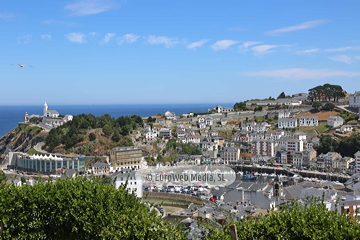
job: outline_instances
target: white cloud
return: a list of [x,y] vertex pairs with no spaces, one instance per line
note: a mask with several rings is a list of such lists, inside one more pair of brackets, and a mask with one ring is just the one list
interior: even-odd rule
[[0,19],[7,20],[12,20],[15,16],[15,14],[11,13],[0,13]]
[[354,57],[358,60],[360,60],[360,56],[356,56]]
[[340,55],[336,56],[330,57],[330,59],[335,61],[342,62],[349,64],[353,63],[352,62],[352,61],[351,57],[344,55]]
[[279,47],[282,45],[258,45],[260,46],[255,46],[251,48],[252,52],[253,50],[255,54],[259,55],[263,54],[267,54],[272,52],[274,51],[270,49],[274,49]]
[[41,39],[46,40],[51,40],[52,36],[51,34],[42,34],[40,35]]
[[109,43],[109,41],[117,34],[111,33],[107,33],[104,38],[104,39],[101,40],[100,44],[105,44]]
[[349,46],[345,47],[335,48],[330,49],[326,49],[325,51],[330,52],[338,52],[342,51],[355,50],[360,50],[360,47],[356,46]]
[[70,34],[66,34],[65,37],[71,42],[82,44],[82,43],[86,43],[85,34],[81,33],[68,33]]
[[304,22],[300,24],[292,26],[282,28],[278,29],[272,30],[265,32],[265,35],[275,36],[280,35],[283,33],[295,31],[307,29],[316,27],[327,22],[327,20],[323,19],[319,19],[321,20],[316,20],[312,21]]
[[205,39],[195,42],[192,43],[187,46],[188,49],[192,50],[196,50],[197,47],[200,47],[210,40],[207,39]]
[[174,45],[179,43],[179,41],[178,40],[174,38],[170,38],[162,36],[155,36],[151,35],[147,38],[147,42],[150,44],[163,44],[168,48],[173,47]]
[[71,26],[76,26],[77,24],[78,23],[70,22],[61,21],[51,20],[46,20],[41,22],[44,24],[50,25],[55,24],[57,24]]
[[30,42],[32,38],[32,36],[33,35],[28,34],[24,35],[20,37],[17,38],[17,44],[26,44]]
[[248,72],[243,74],[243,75],[248,76],[258,76],[262,77],[281,78],[289,79],[293,80],[316,79],[321,79],[333,77],[356,77],[360,76],[360,72],[340,71],[333,70],[327,69],[309,69],[297,68],[294,68],[290,69],[285,69],[273,70],[253,72]]
[[241,45],[246,48],[247,48],[254,45],[260,44],[262,42],[256,41],[247,41],[249,42],[245,42]]
[[118,6],[118,4],[114,1],[116,0],[79,0],[75,2],[70,4],[68,4],[63,8],[72,12],[72,15],[81,16],[96,14],[110,10]]
[[318,48],[313,48],[315,49],[310,49],[299,51],[296,52],[299,54],[305,54],[312,53],[320,51],[320,49]]
[[247,52],[249,50],[248,48],[255,45],[262,43],[258,41],[248,41],[246,42],[245,42],[240,45],[239,46],[239,51],[245,53],[243,52]]
[[118,45],[124,44],[126,43],[130,44],[136,42],[137,40],[140,36],[133,34],[125,34],[124,36],[120,37],[117,38],[116,41]]
[[220,50],[225,50],[232,46],[233,45],[238,43],[238,41],[228,40],[221,40],[219,41],[218,41],[211,46],[215,51]]
[[247,29],[246,28],[234,27],[232,28],[228,28],[228,30],[235,31],[246,31]]
[[98,33],[96,32],[90,32],[89,35],[93,37]]

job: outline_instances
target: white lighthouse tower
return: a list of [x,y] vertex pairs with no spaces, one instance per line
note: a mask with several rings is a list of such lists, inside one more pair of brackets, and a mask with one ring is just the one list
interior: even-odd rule
[[43,106],[43,116],[46,117],[48,109],[48,106],[46,102],[45,102]]

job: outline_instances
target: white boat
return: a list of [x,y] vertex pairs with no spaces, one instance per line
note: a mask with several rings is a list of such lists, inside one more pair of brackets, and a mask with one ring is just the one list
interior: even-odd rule
[[270,177],[274,177],[275,179],[276,175],[275,173],[272,173],[268,176]]
[[264,177],[268,177],[270,175],[266,173],[262,173],[261,176]]

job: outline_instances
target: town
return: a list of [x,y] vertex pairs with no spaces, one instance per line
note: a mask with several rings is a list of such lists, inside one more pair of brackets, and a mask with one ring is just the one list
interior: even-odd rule
[[[310,196],[323,197],[324,203],[329,210],[341,212],[349,210],[360,224],[360,214],[354,210],[360,203],[359,183],[360,175],[360,152],[352,149],[339,148],[341,152],[329,145],[328,141],[340,141],[359,134],[360,92],[349,94],[333,85],[326,84],[310,90],[309,93],[298,93],[287,97],[283,92],[276,98],[250,100],[235,104],[233,108],[216,105],[205,113],[189,113],[178,116],[170,110],[157,115],[143,118],[143,124],[130,132],[132,145],[111,148],[108,155],[94,156],[85,153],[69,154],[58,152],[48,152],[43,142],[30,146],[35,152],[8,151],[1,166],[9,181],[18,186],[33,185],[38,181],[49,179],[66,178],[95,175],[112,179],[117,188],[125,184],[130,192],[141,198],[146,196],[149,200],[163,201],[162,205],[158,204],[155,209],[161,217],[172,222],[175,218],[187,224],[186,231],[200,239],[202,230],[196,223],[198,219],[206,219],[221,225],[230,218],[238,220],[251,216],[255,218],[269,210],[289,203],[293,200],[304,201]],[[155,169],[168,176],[177,167],[191,167],[194,166],[226,166],[232,168],[237,179],[228,185],[210,186],[199,180],[184,184],[179,184],[169,181],[165,184],[149,184],[138,171]],[[36,126],[48,132],[76,119],[71,115],[61,116],[54,110],[50,110],[45,102],[42,116],[25,114],[24,119],[19,125]],[[320,92],[326,87],[336,89],[329,92]],[[87,134],[94,134],[94,130],[88,130]],[[184,150],[191,147],[191,151]]]

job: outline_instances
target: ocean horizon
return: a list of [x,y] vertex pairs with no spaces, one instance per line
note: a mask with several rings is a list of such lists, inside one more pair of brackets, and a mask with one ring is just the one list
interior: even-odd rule
[[[159,113],[163,114],[167,111],[175,112],[178,115],[185,114],[191,112],[207,112],[209,108],[212,108],[218,105],[225,107],[233,107],[234,103],[184,103],[182,104],[109,104],[103,105],[99,104],[89,105],[49,105],[49,109],[58,111],[61,115],[67,115],[92,114],[95,116],[100,116],[104,114],[108,114],[115,118],[122,116],[137,115],[141,117],[146,117],[155,115]],[[23,121],[25,113],[39,115],[43,115],[43,105],[0,105],[0,137],[1,137],[15,127],[18,123]]]

